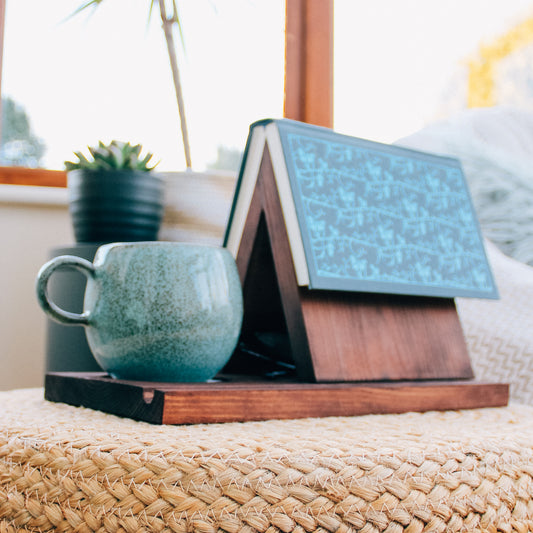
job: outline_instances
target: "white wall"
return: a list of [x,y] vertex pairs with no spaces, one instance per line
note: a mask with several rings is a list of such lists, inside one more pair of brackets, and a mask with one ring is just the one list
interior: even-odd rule
[[37,302],[35,295],[35,279],[40,266],[47,261],[50,248],[73,243],[73,236],[67,206],[67,191],[63,189],[0,185],[0,391],[15,388],[41,386],[43,382],[45,359],[45,341],[46,319]]

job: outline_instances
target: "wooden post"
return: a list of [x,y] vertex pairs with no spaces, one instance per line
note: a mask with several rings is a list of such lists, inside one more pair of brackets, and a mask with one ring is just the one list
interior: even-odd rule
[[284,117],[327,127],[333,127],[333,0],[286,0],[286,32]]
[[2,127],[1,123],[2,111],[2,103],[1,99],[2,93],[2,80],[3,58],[4,39],[5,27],[5,20],[6,0],[0,0],[0,141],[2,137]]

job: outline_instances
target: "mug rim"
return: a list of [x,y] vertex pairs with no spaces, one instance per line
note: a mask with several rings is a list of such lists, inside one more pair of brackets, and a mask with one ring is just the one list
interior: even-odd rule
[[228,248],[221,245],[217,245],[206,243],[200,243],[173,241],[136,241],[132,242],[115,242],[103,244],[97,248],[93,262],[96,265],[101,263],[111,250],[117,249],[140,248],[153,248],[164,247],[171,248],[210,249],[215,250],[232,255]]
[[207,243],[184,242],[180,241],[169,241],[159,240],[157,241],[120,241],[102,244],[98,247],[101,248],[109,247],[107,248],[118,247],[131,247],[144,246],[148,247],[167,246],[174,246],[197,247],[204,248],[227,249],[224,246]]

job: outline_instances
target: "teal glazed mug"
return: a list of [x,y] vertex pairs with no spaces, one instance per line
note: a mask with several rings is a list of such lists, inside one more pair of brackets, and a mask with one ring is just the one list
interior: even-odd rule
[[[63,324],[84,326],[89,346],[99,365],[114,378],[145,381],[172,382],[201,382],[213,378],[228,362],[237,344],[242,324],[243,310],[242,291],[235,261],[227,249],[212,246],[165,242],[137,242],[133,243],[114,243],[101,246],[97,251],[93,262],[74,256],[59,256],[46,263],[38,273],[36,287],[38,301],[44,311],[53,319]],[[74,268],[88,277],[82,314],[74,313],[61,309],[48,296],[48,280],[58,268]]]

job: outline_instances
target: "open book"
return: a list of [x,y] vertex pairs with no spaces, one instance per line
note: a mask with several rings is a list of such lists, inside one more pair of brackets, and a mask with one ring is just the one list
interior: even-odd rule
[[465,179],[458,160],[338,134],[328,129],[285,119],[269,120],[252,123],[245,151],[224,242],[233,254],[237,256],[264,153],[271,158],[298,285],[316,289],[427,296],[497,298],[498,294],[485,252],[482,237]]

